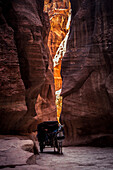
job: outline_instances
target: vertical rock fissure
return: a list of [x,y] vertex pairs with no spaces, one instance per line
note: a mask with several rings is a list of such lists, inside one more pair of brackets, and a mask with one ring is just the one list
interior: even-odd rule
[[58,120],[62,109],[62,98],[60,95],[62,87],[62,79],[60,74],[61,70],[61,67],[62,59],[66,51],[66,47],[67,41],[69,34],[70,29],[71,13],[71,8],[70,1],[62,0],[57,1],[55,0],[49,1],[45,0],[44,9],[44,11],[48,13],[51,27],[48,39],[48,47],[49,45],[50,54],[53,60],[54,74],[55,92],[56,98],[57,116]]

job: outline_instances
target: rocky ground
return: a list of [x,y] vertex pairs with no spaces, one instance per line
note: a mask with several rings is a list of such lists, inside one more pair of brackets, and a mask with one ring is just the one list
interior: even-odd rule
[[24,137],[16,137],[7,136],[0,138],[0,169],[5,169],[9,170],[13,169],[18,170],[36,170],[34,169],[41,170],[57,170],[61,169],[66,170],[66,169],[77,170],[112,170],[113,168],[113,148],[108,148],[82,147],[67,147],[63,148],[63,154],[61,155],[56,152],[56,153],[53,152],[53,148],[46,148],[44,149],[44,153],[41,153],[34,155],[33,150],[34,152],[34,142],[31,140]]

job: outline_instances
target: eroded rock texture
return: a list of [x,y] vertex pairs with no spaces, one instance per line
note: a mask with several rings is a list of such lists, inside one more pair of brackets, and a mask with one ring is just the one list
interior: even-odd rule
[[[34,1],[26,0],[22,1],[14,0],[9,1],[0,1],[0,57],[1,57],[0,61],[1,69],[0,68],[1,75],[1,79],[0,106],[0,130],[2,133],[19,132],[29,132],[36,129],[36,126],[38,122],[52,118],[52,120],[56,120],[56,112],[54,90],[53,78],[53,74],[51,70],[51,66],[49,58],[49,50],[47,46],[47,40],[50,27],[47,13],[43,13],[43,7],[44,3],[43,0],[32,0]],[[35,107],[36,99],[38,104],[38,100],[37,97],[40,96],[47,104],[41,103],[41,109],[46,108],[48,112],[41,112],[46,116],[41,119],[38,119],[38,115],[40,112],[40,110],[35,110],[36,106]]]
[[87,0],[71,0],[72,10],[72,17],[71,28],[67,46],[67,51],[63,59],[62,64],[62,72],[63,84],[62,89],[63,103],[63,107],[61,117],[62,122],[65,123],[66,145],[71,144],[71,145],[78,144],[86,144],[91,143],[94,139],[103,138],[107,135],[113,134],[113,68],[113,18],[113,0],[93,0],[95,1]]
[[68,15],[70,7],[69,4],[69,0],[53,0],[49,2],[46,0],[45,2],[44,9],[47,13],[48,12],[49,17],[50,21],[51,28],[48,39],[48,44],[50,51],[51,54],[54,59],[54,55],[55,56],[57,49],[58,49],[60,44],[65,37],[65,36],[68,31],[66,28],[66,26],[68,19]]
[[15,170],[19,165],[19,168],[23,169],[23,167],[21,166],[28,165],[29,163],[30,158],[32,160],[32,164],[35,164],[35,158],[33,162],[33,155],[34,155],[33,151],[34,145],[32,140],[24,139],[17,137],[11,136],[13,137],[4,137],[4,138],[0,136],[0,169],[4,168],[5,169],[10,169],[10,167],[14,168]]
[[[56,91],[60,89],[61,89],[62,84],[62,80],[60,75],[61,61],[63,55],[63,51],[64,43],[62,43],[65,37],[68,32],[69,26],[68,20],[69,16],[70,5],[69,0],[54,0],[50,1],[48,0],[43,1],[45,2],[44,6],[44,10],[48,13],[51,27],[48,38],[48,44],[50,51],[50,53],[52,57],[54,64],[54,73],[55,85],[55,89]],[[60,50],[59,48],[60,45]]]

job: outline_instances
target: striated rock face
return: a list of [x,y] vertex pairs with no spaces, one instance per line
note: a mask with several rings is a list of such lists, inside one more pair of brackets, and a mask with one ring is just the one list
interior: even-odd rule
[[[69,28],[69,24],[68,20],[69,16],[70,4],[69,0],[55,0],[49,1],[45,0],[44,9],[47,13],[48,13],[51,27],[49,34],[48,40],[48,44],[50,51],[50,53],[52,57],[54,64],[54,70],[55,88],[56,92],[57,90],[61,89],[62,85],[62,80],[60,74],[61,64],[61,60],[63,55],[63,51],[64,43],[62,43],[65,37],[68,32]],[[59,47],[60,45],[60,49]]]
[[47,13],[48,12],[49,17],[50,21],[51,28],[48,39],[48,45],[50,50],[50,54],[52,55],[53,59],[55,55],[57,50],[58,49],[60,44],[65,37],[65,36],[68,31],[66,28],[67,23],[68,19],[68,16],[70,7],[69,0],[52,0],[49,4],[48,1],[45,1],[44,9]]
[[46,11],[48,13],[50,22],[50,26],[51,26],[48,38],[48,46],[50,50],[50,55],[51,55],[53,60],[54,74],[55,89],[56,99],[57,113],[58,119],[61,112],[62,104],[62,98],[60,97],[60,93],[62,85],[62,79],[60,74],[61,68],[62,57],[63,57],[66,50],[66,44],[69,33],[70,23],[71,16],[70,1],[68,0],[56,0],[48,1],[50,0],[45,0],[44,3],[44,11]]
[[14,30],[8,25],[6,20],[3,14],[2,8],[0,8],[0,76],[1,74],[0,79],[0,132],[2,132],[4,133],[10,130],[10,132],[18,128],[17,126],[17,122],[19,121],[21,117],[23,117],[27,110],[27,108],[25,104],[25,88],[23,82],[21,78],[19,65],[17,49],[15,44],[14,37]]
[[62,75],[63,83],[62,87],[63,105],[61,117],[62,122],[65,124],[65,130],[66,138],[65,143],[66,145],[85,144],[90,144],[95,139],[102,138],[109,134],[109,135],[113,133],[113,68],[113,19],[113,1],[109,0],[109,4],[107,0],[93,0],[95,1],[87,0],[71,0],[72,10],[72,18],[70,33],[67,46],[67,50],[62,62]]
[[[48,16],[46,13],[43,13],[43,8],[44,2],[41,0],[37,0],[29,1],[31,0],[20,1],[14,0],[12,1],[0,1],[0,38],[0,60],[1,70],[0,68],[1,75],[1,79],[0,106],[0,132],[4,133],[19,132],[29,132],[36,129],[36,125],[41,121],[46,120],[56,120],[56,112],[54,90],[53,74],[51,70],[52,67],[50,63],[49,54],[49,50],[47,46],[47,40],[50,28]],[[37,107],[35,106],[36,100],[38,104],[39,96],[47,103],[45,105],[42,101],[39,111]],[[40,114],[40,110],[41,108],[41,113],[45,115],[42,119],[38,119],[38,114]],[[48,109],[46,113],[44,109]]]

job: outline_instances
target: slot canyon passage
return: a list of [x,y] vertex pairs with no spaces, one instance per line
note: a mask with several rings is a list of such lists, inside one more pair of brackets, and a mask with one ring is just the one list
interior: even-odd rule
[[[11,167],[19,169],[34,169],[40,168],[47,169],[46,164],[43,168],[44,160],[47,159],[45,154],[42,154],[40,160],[34,161],[36,165],[32,166],[27,164],[32,164],[34,157],[31,162],[29,158],[33,153],[25,151],[32,151],[35,144],[27,136],[37,131],[37,124],[46,121],[57,120],[57,114],[61,113],[60,120],[64,127],[65,135],[64,146],[109,146],[113,146],[113,0],[69,0],[39,0],[4,0],[0,0],[0,135],[0,168],[9,169]],[[97,165],[98,164],[96,159],[93,165],[90,161],[86,168],[86,162],[80,162],[80,154],[87,158],[92,156],[95,153],[99,154],[99,158],[105,160],[105,165],[99,164],[106,169],[113,169],[111,159],[106,162],[106,158],[112,155],[113,149],[105,149],[101,150],[96,148],[93,152],[87,148],[82,149],[78,147],[72,149],[68,147],[64,149],[64,157],[60,157],[59,161],[64,161],[65,166],[64,169],[74,166],[70,169],[97,169],[102,168]],[[62,98],[62,103],[58,111],[55,104],[56,96],[60,91]],[[78,161],[75,168],[74,160]],[[56,156],[58,161],[58,155],[53,155],[49,158]],[[68,24],[69,19],[71,19],[70,27]],[[50,169],[55,169],[52,164]],[[66,162],[70,161],[70,167]],[[69,158],[65,159],[66,153]],[[55,160],[52,159],[55,166]],[[75,157],[78,157],[79,162]],[[101,153],[105,156],[103,158]],[[39,164],[40,161],[43,165]]]

